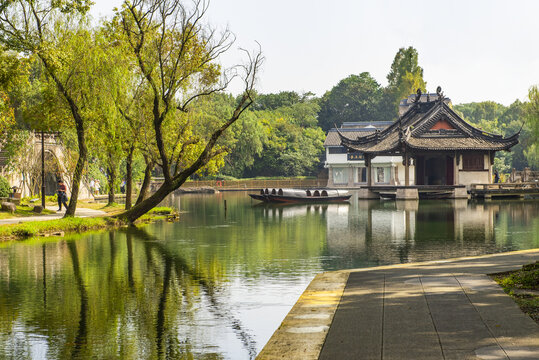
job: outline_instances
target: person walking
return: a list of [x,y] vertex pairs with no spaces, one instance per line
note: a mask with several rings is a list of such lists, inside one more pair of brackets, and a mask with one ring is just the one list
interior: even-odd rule
[[64,206],[66,210],[68,206],[67,201],[66,186],[62,180],[58,180],[58,188],[57,192],[58,200],[58,204],[59,208],[58,211],[62,211],[62,203]]

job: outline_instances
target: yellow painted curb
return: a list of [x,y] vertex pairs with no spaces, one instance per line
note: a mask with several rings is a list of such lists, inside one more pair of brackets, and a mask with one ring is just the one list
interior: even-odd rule
[[257,357],[260,360],[286,359],[291,360],[314,360],[318,358],[340,300],[347,282],[349,273],[339,272],[327,272],[316,276],[306,289]]

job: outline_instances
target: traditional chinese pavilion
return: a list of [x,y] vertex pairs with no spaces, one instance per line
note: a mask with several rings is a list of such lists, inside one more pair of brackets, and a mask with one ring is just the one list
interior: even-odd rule
[[337,129],[342,144],[350,154],[360,154],[364,159],[367,170],[367,188],[372,187],[372,177],[371,162],[376,156],[401,156],[404,167],[404,181],[400,182],[402,190],[399,195],[403,198],[417,198],[417,188],[431,186],[461,188],[461,193],[455,197],[463,197],[466,193],[466,186],[477,183],[490,183],[492,178],[492,168],[495,152],[503,150],[509,151],[518,141],[519,133],[506,138],[500,135],[488,133],[471,125],[462,119],[451,107],[438,86],[436,94],[422,95],[420,91],[415,95],[401,102],[402,114],[396,122],[381,130],[377,130],[367,135],[350,138]]

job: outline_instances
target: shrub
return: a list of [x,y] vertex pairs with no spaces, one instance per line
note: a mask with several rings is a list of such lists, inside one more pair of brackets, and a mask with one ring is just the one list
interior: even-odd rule
[[48,202],[54,202],[56,203],[58,199],[58,195],[56,194],[48,196],[45,197],[47,203]]
[[0,176],[0,197],[9,197],[9,195],[12,191],[9,182],[4,177]]

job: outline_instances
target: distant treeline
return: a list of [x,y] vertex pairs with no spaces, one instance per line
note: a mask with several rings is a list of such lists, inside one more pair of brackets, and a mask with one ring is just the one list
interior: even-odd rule
[[[263,176],[313,176],[322,170],[324,151],[323,144],[327,130],[344,122],[360,122],[396,120],[398,116],[398,105],[400,100],[415,92],[419,88],[426,92],[426,84],[423,78],[423,70],[418,65],[416,49],[410,48],[398,50],[388,77],[388,87],[383,87],[367,72],[348,76],[319,98],[310,93],[299,94],[292,91],[285,91],[275,94],[259,94],[252,106],[227,136],[229,153],[225,158],[225,164],[217,176],[237,178]],[[491,101],[454,105],[454,110],[470,123],[488,132],[509,136],[521,130],[520,143],[509,152],[498,152],[495,159],[495,167],[499,172],[508,173],[513,168],[520,170],[528,166],[535,170],[539,169],[537,138],[534,131],[533,103],[517,101],[507,107]],[[216,103],[232,108],[235,100],[229,96],[215,97]],[[533,99],[533,87],[529,95]]]

